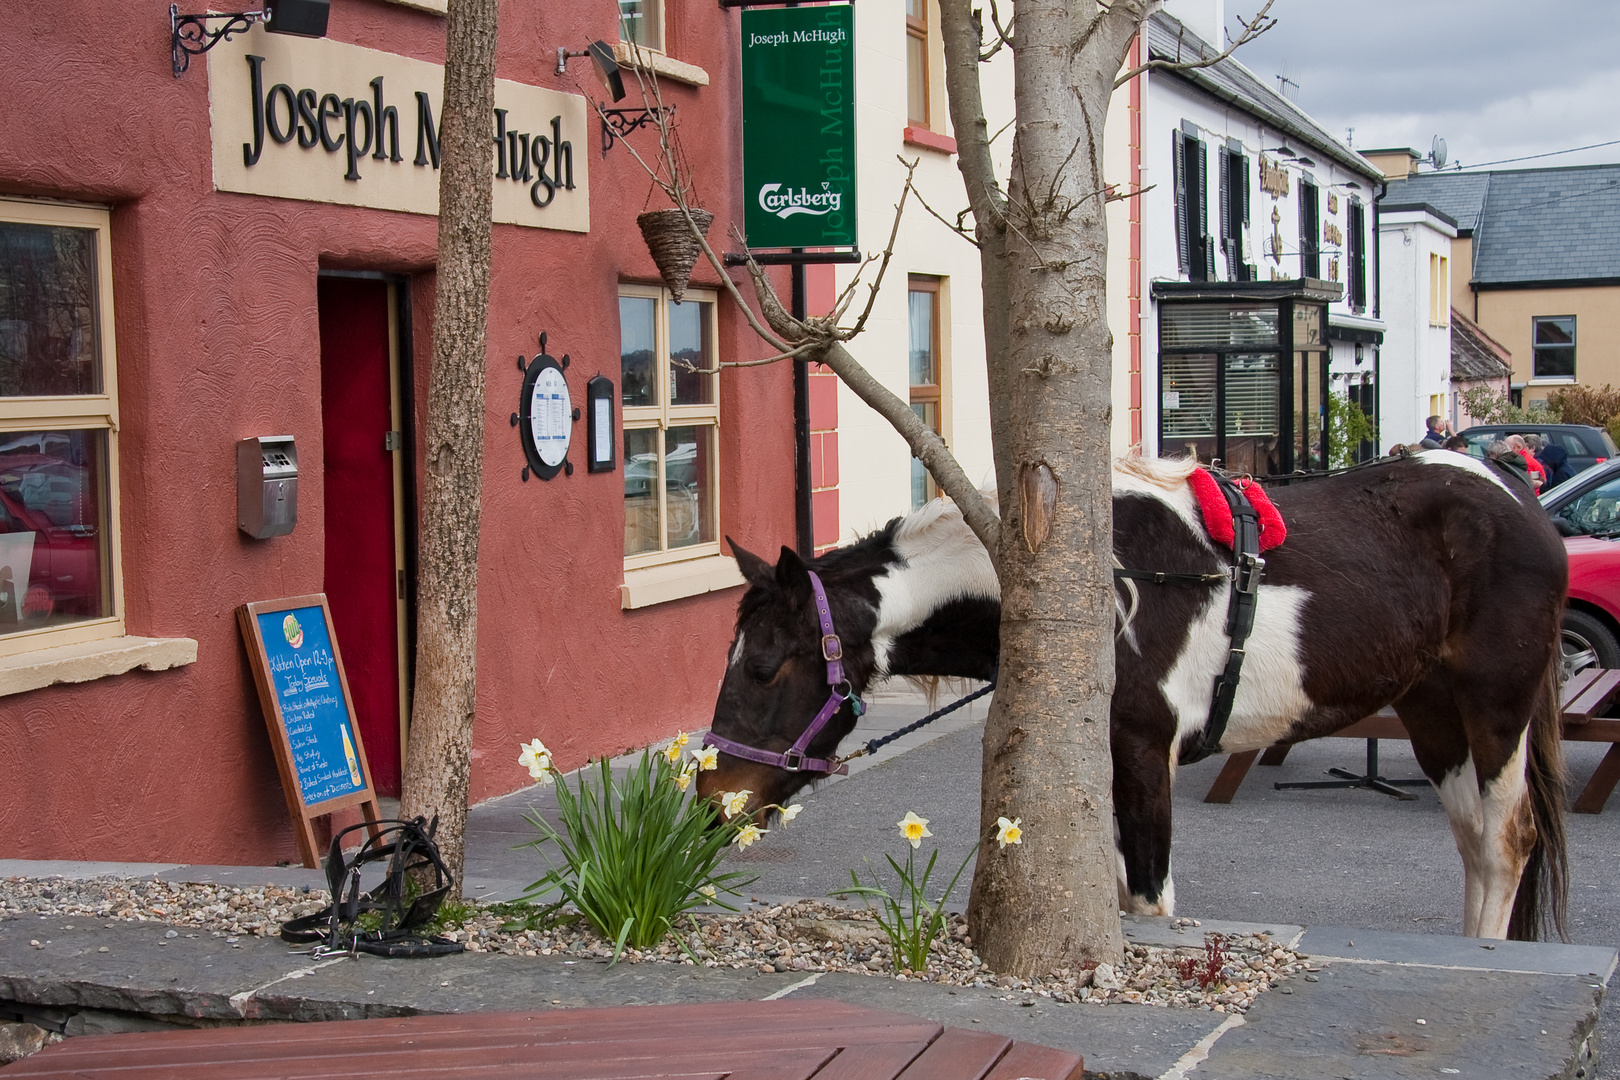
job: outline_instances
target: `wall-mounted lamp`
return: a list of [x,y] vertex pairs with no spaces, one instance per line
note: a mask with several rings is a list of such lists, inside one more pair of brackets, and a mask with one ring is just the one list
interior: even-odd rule
[[1293,158],[1297,156],[1294,150],[1285,143],[1277,148],[1262,149],[1261,153],[1270,153],[1277,154],[1284,157]]
[[[324,37],[326,33],[330,0],[263,0],[263,10],[229,14],[179,14],[178,4],[171,4],[171,54],[173,75],[177,79],[189,68],[190,56],[204,54],[219,42],[250,29],[255,22],[262,21],[270,32],[309,37]],[[210,29],[209,20],[226,20],[218,29]]]
[[1317,163],[1308,157],[1303,156],[1299,156],[1294,159],[1296,164],[1304,168],[1315,168]]
[[577,57],[589,57],[600,79],[615,102],[621,100],[625,95],[620,68],[614,56],[612,48],[604,41],[598,40],[591,43],[582,51],[570,51],[560,45],[557,50],[556,75],[566,74],[566,60]]

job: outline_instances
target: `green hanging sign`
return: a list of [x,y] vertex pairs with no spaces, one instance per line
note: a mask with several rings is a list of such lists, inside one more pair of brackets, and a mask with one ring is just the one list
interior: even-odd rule
[[743,105],[745,224],[749,249],[856,246],[855,129],[853,9],[848,3],[829,6],[743,10],[741,18]]

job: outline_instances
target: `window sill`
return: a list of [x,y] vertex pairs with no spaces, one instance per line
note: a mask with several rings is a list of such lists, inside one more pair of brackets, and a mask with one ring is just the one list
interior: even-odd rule
[[613,45],[614,59],[622,66],[650,71],[660,77],[695,86],[708,86],[710,79],[705,69],[672,58],[651,49],[633,49],[629,43],[619,42]]
[[404,6],[442,15],[447,14],[447,0],[391,0],[391,2]]
[[155,638],[124,636],[46,648],[0,658],[0,697],[21,693],[63,683],[78,683],[126,673],[136,668],[157,671],[191,664],[197,660],[197,642],[189,638]]
[[906,126],[903,131],[904,143],[911,146],[916,146],[949,154],[955,154],[957,150],[956,140],[950,136],[941,134],[927,128],[914,126]]
[[1533,386],[1542,385],[1559,385],[1564,386],[1576,384],[1577,380],[1575,376],[1564,376],[1542,377],[1538,376],[1532,378],[1527,385]]
[[746,584],[735,559],[720,555],[625,571],[621,592],[621,606],[625,611],[735,587]]

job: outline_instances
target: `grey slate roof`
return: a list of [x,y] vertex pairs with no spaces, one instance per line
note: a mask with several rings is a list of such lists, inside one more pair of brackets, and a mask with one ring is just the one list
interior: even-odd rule
[[[1223,100],[1229,101],[1273,127],[1366,178],[1377,180],[1383,178],[1380,170],[1360,155],[1329,134],[1295,105],[1273,90],[1235,59],[1230,57],[1210,67],[1167,72],[1174,77],[1182,79]],[[1152,15],[1148,23],[1148,43],[1150,58],[1177,61],[1201,59],[1218,55],[1220,50],[1205,42],[1173,16],[1161,11]]]
[[1620,164],[1468,173],[1438,171],[1390,182],[1382,206],[1423,202],[1456,217],[1460,229],[1474,234],[1472,281],[1476,286],[1620,280]]
[[1472,382],[1506,378],[1511,376],[1510,352],[1459,311],[1453,308],[1450,333],[1451,379],[1455,382]]

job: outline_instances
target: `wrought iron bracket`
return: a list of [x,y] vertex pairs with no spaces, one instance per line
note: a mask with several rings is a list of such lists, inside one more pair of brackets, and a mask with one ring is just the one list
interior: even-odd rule
[[[268,18],[269,10],[264,10],[230,14],[179,14],[178,4],[171,4],[171,47],[173,76],[178,79],[189,67],[190,56],[203,54],[220,42],[250,29],[254,23]],[[223,26],[212,30],[208,25],[208,20],[227,20]]]
[[616,138],[624,137],[646,124],[661,121],[667,121],[673,116],[676,106],[669,105],[661,107],[602,109],[602,151],[605,156]]

